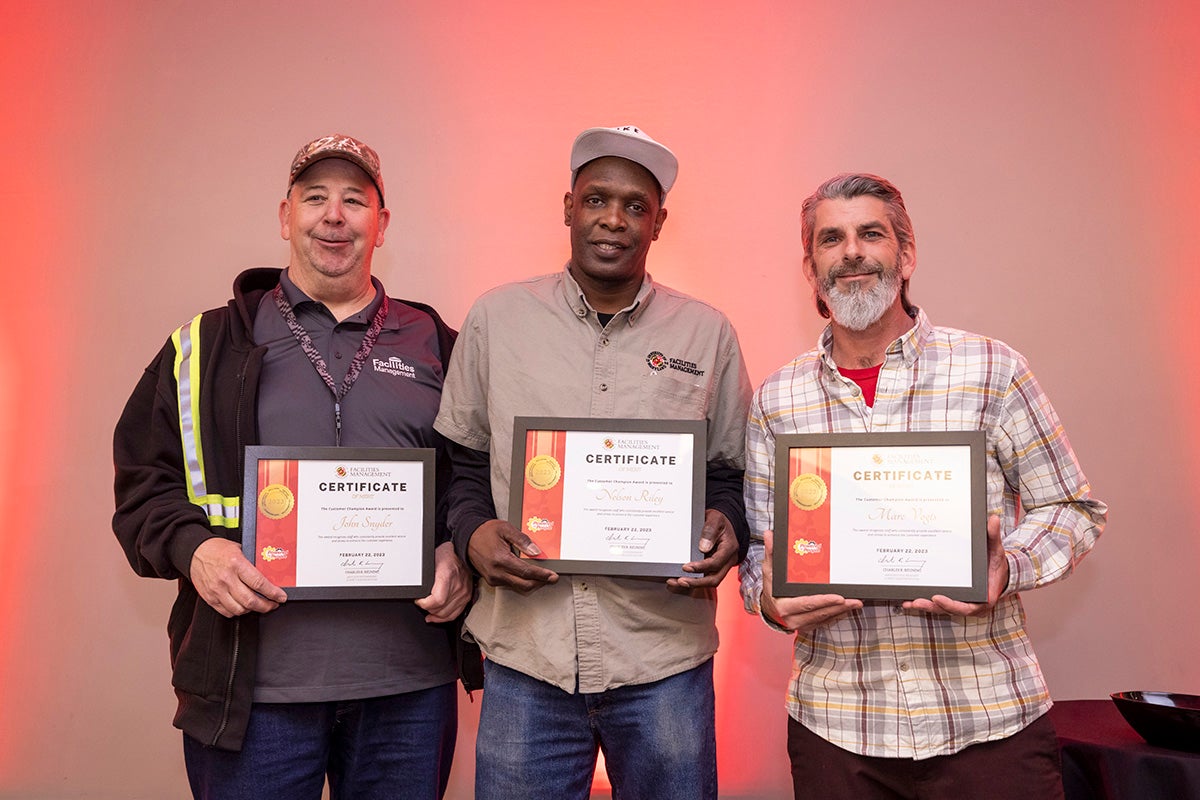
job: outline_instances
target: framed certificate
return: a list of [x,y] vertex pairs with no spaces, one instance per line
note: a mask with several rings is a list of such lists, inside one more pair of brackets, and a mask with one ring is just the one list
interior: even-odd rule
[[698,543],[703,524],[706,463],[706,423],[702,420],[666,420],[516,417],[515,421],[509,520],[540,547],[544,566],[557,572],[636,576],[677,577],[690,574],[682,571],[683,564],[701,558]]
[[860,434],[789,434],[776,437],[773,594],[780,597],[831,593],[857,599],[910,600],[939,594],[964,602],[984,602],[987,596],[985,436],[982,431]]
[[242,552],[264,575],[293,599],[342,599],[419,598],[430,594],[434,571],[434,450],[428,449],[247,446],[245,456]]

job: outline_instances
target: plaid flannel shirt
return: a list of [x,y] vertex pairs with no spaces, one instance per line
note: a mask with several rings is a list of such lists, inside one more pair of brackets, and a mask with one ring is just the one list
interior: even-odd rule
[[987,443],[987,494],[989,513],[1001,516],[1010,576],[1007,590],[988,616],[964,618],[907,611],[898,603],[871,602],[845,618],[795,638],[793,668],[786,695],[790,716],[835,745],[863,755],[920,759],[953,753],[971,744],[1008,737],[1042,715],[1052,703],[1025,628],[1019,592],[1063,579],[1092,547],[1106,523],[1106,505],[1094,499],[1055,411],[1022,356],[1000,341],[961,331],[933,326],[919,309],[912,329],[890,346],[880,372],[874,407],[867,407],[857,386],[839,373],[831,357],[832,333],[828,327],[816,347],[771,375],[753,396],[747,433],[746,507],[754,540],[740,571],[746,610],[757,613],[762,584],[763,530],[773,529],[775,436],[783,433],[984,430]]

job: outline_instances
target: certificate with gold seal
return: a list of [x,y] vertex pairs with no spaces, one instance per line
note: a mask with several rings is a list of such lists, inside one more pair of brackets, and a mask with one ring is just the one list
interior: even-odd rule
[[289,599],[323,599],[419,598],[430,594],[434,569],[434,451],[430,449],[248,446],[245,451],[246,466],[242,512],[242,552],[272,583],[286,590]]
[[774,520],[773,595],[780,596],[835,594],[857,599],[906,600],[942,595],[968,603],[986,600],[986,505],[985,438],[982,431],[860,434],[789,434],[776,436]]
[[509,520],[535,542],[542,552],[539,562],[556,572],[657,577],[682,577],[682,565],[701,558],[698,545],[703,519],[706,464],[706,423],[701,420],[668,420],[519,417],[515,418]]

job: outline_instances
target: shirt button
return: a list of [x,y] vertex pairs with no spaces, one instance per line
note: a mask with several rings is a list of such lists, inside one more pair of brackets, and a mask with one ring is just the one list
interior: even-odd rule
[[586,591],[588,590],[588,586],[586,582],[581,582],[580,586],[582,591]]
[[586,316],[587,312],[585,308],[579,308],[576,310],[577,316],[582,317]]
[[599,386],[600,391],[602,392],[606,392],[609,386],[605,383],[601,383]]
[[893,612],[898,615],[902,613],[903,609],[902,605],[897,605],[893,607]]
[[902,663],[898,666],[901,672],[905,672],[909,671],[909,664],[907,663]]
[[342,359],[342,353],[338,352],[335,352],[334,357],[335,355],[335,359]]
[[609,343],[609,341],[608,337],[603,337],[600,341],[601,345],[606,347]]

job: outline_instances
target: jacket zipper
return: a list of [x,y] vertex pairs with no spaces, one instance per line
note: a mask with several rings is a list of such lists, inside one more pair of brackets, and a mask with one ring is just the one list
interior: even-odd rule
[[[212,746],[216,746],[227,726],[230,713],[240,647],[240,618],[234,620],[234,643],[222,713],[221,721],[212,741]],[[245,395],[245,382],[246,368],[249,361],[249,355],[247,355],[239,372],[239,388],[235,419],[235,441],[240,469],[244,473],[245,466],[241,438],[241,418]],[[242,523],[239,516],[239,528]]]
[[240,618],[234,621],[234,643],[229,674],[224,701],[221,721],[211,743],[211,747],[217,745],[227,726],[232,702],[232,697],[238,657],[240,646]]

